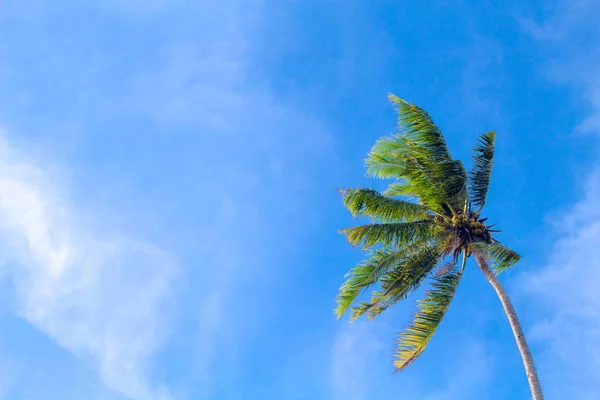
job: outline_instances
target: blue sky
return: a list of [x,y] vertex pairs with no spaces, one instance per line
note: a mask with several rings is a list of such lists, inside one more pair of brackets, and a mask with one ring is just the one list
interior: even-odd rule
[[28,1],[4,0],[0,6],[0,320],[0,398],[123,400],[215,399],[220,400],[506,399],[527,398],[528,388],[520,358],[498,299],[478,270],[471,264],[451,310],[424,355],[404,373],[392,375],[393,336],[408,322],[415,303],[411,299],[371,323],[333,319],[334,297],[346,271],[363,257],[335,231],[356,223],[343,208],[335,188],[383,185],[365,178],[363,160],[374,140],[394,130],[395,115],[385,98],[390,91],[427,109],[445,133],[455,155],[467,160],[478,134],[495,128],[498,133],[497,158],[487,214],[503,228],[502,239],[523,255],[523,262],[502,278],[523,322],[548,399],[593,399],[600,390],[600,333],[600,297],[594,283],[600,278],[600,170],[598,140],[600,133],[600,50],[599,7],[593,0],[532,2],[403,2],[224,0],[219,2],[174,0]]

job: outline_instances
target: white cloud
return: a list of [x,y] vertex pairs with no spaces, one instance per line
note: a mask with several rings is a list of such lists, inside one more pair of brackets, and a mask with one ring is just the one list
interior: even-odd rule
[[[168,203],[192,222],[179,231],[177,226],[169,233],[186,264],[182,266],[191,290],[180,295],[191,301],[180,311],[186,314],[182,337],[194,330],[194,341],[178,338],[190,353],[178,356],[178,366],[186,362],[186,376],[170,377],[175,393],[177,384],[195,396],[213,396],[220,368],[227,368],[228,379],[236,379],[248,338],[260,328],[262,313],[249,314],[238,305],[266,301],[269,283],[285,272],[276,265],[287,261],[285,248],[302,233],[289,231],[289,224],[317,213],[308,201],[322,154],[332,159],[330,137],[314,118],[287,104],[257,78],[247,76],[255,21],[264,17],[259,2],[224,1],[219,3],[197,2],[160,17],[160,23],[145,16],[131,26],[140,29],[140,44],[152,36],[155,41],[142,55],[133,39],[116,47],[105,33],[93,30],[81,37],[68,31],[69,50],[56,45],[66,40],[59,31],[41,30],[34,43],[59,60],[57,71],[48,72],[48,67],[27,72],[46,82],[58,81],[76,95],[86,107],[67,112],[83,130],[76,146],[98,149],[95,160],[80,160],[79,179],[97,177],[100,189],[118,193],[120,187],[136,187],[125,193],[134,196],[147,196],[144,202],[160,223],[169,224],[167,212],[152,206]],[[16,278],[25,317],[70,350],[91,355],[98,361],[105,383],[134,398],[160,398],[144,378],[146,362],[164,334],[157,316],[174,266],[167,254],[148,245],[78,225],[74,210],[44,182],[48,179],[35,166],[12,163],[8,186],[30,200],[31,207],[7,199],[7,214],[12,215],[4,236],[20,249],[18,256],[29,266]],[[153,126],[148,130],[128,127],[99,132],[92,126],[99,115],[103,121],[140,120]],[[130,161],[119,159],[105,175],[101,163],[111,164],[110,152],[121,143],[136,145]],[[139,180],[148,181],[155,175],[168,176],[170,196],[160,192],[159,180],[140,189]],[[161,164],[149,163],[136,170],[135,157],[159,158]],[[95,48],[96,58],[87,57],[93,38],[105,38]],[[25,74],[23,65],[10,65],[18,78]],[[37,98],[36,88],[18,87],[32,98]],[[131,295],[131,310],[121,304],[126,295]],[[80,66],[69,61],[86,53]],[[22,208],[35,210],[22,220]],[[146,309],[150,314],[129,317]],[[191,324],[187,313],[198,317]],[[231,385],[217,390],[238,390]],[[94,195],[84,197],[94,204]],[[144,332],[134,337],[134,328]],[[280,242],[274,251],[273,238]],[[43,20],[43,13],[31,13]],[[120,197],[108,196],[116,203]]]
[[0,138],[0,234],[3,240],[4,269],[10,273],[15,286],[19,314],[34,326],[51,337],[66,349],[97,361],[101,378],[107,386],[133,399],[165,399],[169,396],[163,389],[150,387],[146,378],[146,361],[161,342],[165,332],[161,325],[165,319],[161,312],[175,269],[174,260],[165,252],[149,244],[117,234],[99,234],[77,224],[77,213],[67,204],[43,168],[27,161],[6,142],[4,138]]
[[[596,285],[600,278],[600,208],[600,164],[592,165],[582,190],[582,198],[562,214],[552,215],[554,222],[550,228],[555,229],[559,237],[549,248],[546,263],[539,269],[522,275],[519,284],[520,291],[533,300],[539,316],[530,333],[531,341],[542,346],[535,356],[540,370],[540,378],[548,398],[596,399],[600,390],[600,351],[597,346],[600,341],[600,293]],[[592,133],[600,136],[600,81],[597,74],[600,57],[599,27],[597,23],[597,2],[585,0],[572,2],[558,2],[555,14],[538,25],[531,23],[526,25],[547,51],[556,51],[560,56],[547,65],[551,78],[560,83],[566,83],[588,102],[592,110],[591,115],[576,127],[576,132]]]
[[541,310],[547,310],[546,316],[532,327],[530,338],[534,341],[539,341],[548,346],[546,350],[541,352],[539,362],[542,382],[547,389],[551,398],[595,399],[600,391],[600,351],[597,346],[600,341],[600,293],[596,284],[600,279],[600,211],[597,206],[600,202],[600,167],[589,176],[583,198],[568,212],[558,220],[557,226],[561,227],[562,236],[549,251],[547,264],[540,269],[524,276],[520,286],[525,293],[535,298],[537,307]]

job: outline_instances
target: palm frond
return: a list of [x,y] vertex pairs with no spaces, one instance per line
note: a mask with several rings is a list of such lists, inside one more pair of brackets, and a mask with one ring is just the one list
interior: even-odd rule
[[[371,155],[367,160],[368,174],[377,174],[377,177],[392,177],[403,180],[391,184],[384,194],[390,196],[402,196],[415,198],[425,207],[437,213],[442,213],[461,210],[465,202],[467,194],[466,173],[461,162],[455,160],[433,163],[429,160],[424,160],[416,156],[417,150],[403,155],[404,160],[391,164],[392,157],[388,155]],[[386,158],[386,164],[377,164],[381,158]],[[400,170],[401,174],[396,175]]]
[[386,137],[378,140],[373,148],[370,152],[366,161],[367,171],[367,176],[382,179],[398,179],[406,175],[406,164],[402,158],[398,157],[398,155],[393,153],[383,152],[378,151],[376,148],[382,141],[388,141],[394,139]]
[[406,298],[421,286],[421,284],[435,267],[442,258],[439,247],[435,244],[431,244],[415,252],[406,255],[401,261],[391,268],[378,279],[381,286],[381,291],[374,291],[370,302],[363,302],[358,306],[353,308],[351,320],[353,321],[366,313],[369,319],[373,319],[381,313],[398,302]]
[[393,222],[412,221],[425,218],[427,217],[427,208],[417,204],[407,201],[395,199],[382,195],[375,190],[364,188],[359,189],[346,189],[341,191],[343,197],[344,205],[349,209],[353,216],[364,215],[372,217],[377,221],[382,222]]
[[383,195],[391,197],[401,197],[420,204],[427,208],[431,212],[437,215],[445,215],[449,216],[452,215],[452,211],[446,203],[438,204],[430,198],[423,199],[418,195],[419,190],[414,187],[410,182],[404,181],[398,181],[390,184],[386,190],[384,190]]
[[437,161],[442,161],[452,159],[450,152],[440,129],[435,125],[427,112],[419,107],[400,98],[392,94],[388,94],[388,99],[395,107],[398,113],[398,126],[404,136],[421,148],[421,155],[433,158]]
[[446,203],[452,206],[453,210],[462,210],[468,199],[467,173],[461,161],[453,160],[432,165],[430,168],[434,171],[436,176],[443,176],[443,177],[436,186],[441,188]]
[[443,205],[447,205],[454,212],[462,208],[467,197],[467,179],[466,172],[461,162],[452,158],[440,129],[434,124],[428,114],[418,107],[390,94],[390,100],[396,106],[399,116],[398,124],[401,134],[382,138],[377,141],[371,150],[367,159],[367,174],[374,177],[402,179],[410,185],[410,195],[419,198],[423,205],[439,213]]
[[452,262],[447,262],[439,266],[437,270],[436,270],[434,274],[434,278],[438,278],[443,275],[449,272],[456,266],[456,262],[454,261],[450,261]]
[[430,211],[438,215],[450,213],[451,214],[449,206],[446,205],[443,196],[440,196],[440,191],[436,190],[426,183],[424,185],[423,182],[416,179],[412,179],[408,181],[405,180],[397,182],[391,183],[383,193],[385,196],[394,197],[402,197],[409,201],[413,201],[421,205]]
[[452,205],[462,203],[467,194],[467,176],[461,162],[453,158],[440,129],[435,125],[427,112],[417,106],[390,94],[388,98],[397,108],[399,116],[398,121],[399,128],[403,133],[402,137],[404,144],[400,147],[411,156],[413,162],[419,164],[431,174],[430,179],[436,187],[441,183],[444,194]]
[[469,174],[470,194],[470,199],[475,206],[481,211],[485,203],[489,188],[491,177],[494,156],[495,132],[491,131],[481,135],[475,148],[473,157],[474,163],[472,169]]
[[421,241],[426,242],[434,236],[436,226],[434,222],[430,220],[420,220],[410,222],[382,224],[370,224],[357,226],[341,230],[338,232],[345,234],[349,242],[355,246],[361,245],[362,249],[370,248],[377,245],[398,247],[408,245],[416,241]]
[[389,185],[387,189],[382,192],[384,196],[394,197],[398,197],[413,198],[418,200],[418,195],[416,194],[414,189],[410,183],[405,181],[400,181],[398,182],[394,182]]
[[388,269],[396,265],[406,253],[406,248],[396,249],[387,248],[382,250],[373,250],[368,258],[350,271],[346,276],[347,279],[341,287],[337,297],[337,306],[335,312],[337,318],[340,318],[354,301],[358,295],[379,280],[380,276],[388,271]]
[[451,271],[435,279],[431,289],[426,292],[423,300],[419,301],[418,310],[414,317],[414,322],[398,337],[398,348],[395,354],[394,363],[397,372],[401,371],[417,359],[423,352],[444,317],[455,294],[464,269]]
[[492,268],[495,274],[498,275],[503,272],[510,268],[517,263],[520,259],[520,255],[514,251],[505,246],[501,242],[495,241],[488,246],[489,250],[489,256],[493,264]]

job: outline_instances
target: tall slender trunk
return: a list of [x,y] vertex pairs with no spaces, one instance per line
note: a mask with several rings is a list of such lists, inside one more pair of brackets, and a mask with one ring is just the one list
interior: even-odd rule
[[543,400],[543,395],[532,356],[528,346],[519,321],[509,297],[499,280],[489,266],[487,260],[487,253],[481,250],[473,252],[479,266],[483,273],[495,290],[502,304],[509,321],[523,360],[532,395],[534,400]]

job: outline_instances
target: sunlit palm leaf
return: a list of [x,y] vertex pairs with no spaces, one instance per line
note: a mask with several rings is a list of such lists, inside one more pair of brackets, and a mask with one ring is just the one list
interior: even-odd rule
[[354,216],[363,215],[369,216],[380,222],[393,222],[412,221],[425,218],[427,217],[427,208],[411,202],[399,200],[384,196],[374,190],[363,188],[359,189],[347,189],[341,191],[343,198],[344,204]]
[[474,164],[469,174],[470,192],[470,199],[475,207],[481,210],[485,204],[486,198],[488,193],[491,177],[494,155],[495,132],[491,131],[482,135],[479,139],[473,154]]
[[343,315],[359,294],[378,281],[381,275],[388,271],[389,268],[395,266],[404,256],[406,252],[406,248],[402,248],[398,250],[388,248],[383,250],[375,250],[371,252],[369,258],[351,270],[346,276],[347,279],[340,289],[337,298],[337,307],[335,311],[336,316],[339,318]]
[[421,286],[421,284],[432,271],[441,259],[442,257],[439,247],[435,244],[432,244],[420,249],[420,250],[411,254],[407,254],[399,263],[391,268],[384,274],[380,276],[381,291],[375,291],[370,302],[363,302],[359,306],[352,309],[352,321],[366,313],[368,318],[372,319],[384,311],[398,302],[406,298]]
[[419,201],[419,198],[411,184],[408,182],[403,181],[391,183],[388,187],[383,193],[386,196],[394,197],[395,196],[402,197],[413,198]]
[[418,311],[415,315],[413,323],[398,337],[398,348],[395,354],[394,364],[399,372],[417,359],[422,353],[441,322],[453,298],[459,283],[462,276],[462,269],[449,272],[435,279],[431,289],[426,292],[424,298],[418,303]]
[[408,245],[415,241],[427,241],[435,235],[435,225],[433,221],[429,220],[421,220],[412,222],[381,224],[370,224],[353,227],[340,230],[340,233],[345,234],[349,242],[355,246],[361,245],[362,249],[366,249],[377,245],[398,247]]
[[416,198],[425,207],[438,213],[442,212],[450,206],[456,210],[461,209],[464,204],[467,194],[466,173],[461,162],[456,160],[435,162],[414,156],[417,150],[411,150],[410,154],[403,155],[404,159],[393,162],[395,156],[372,153],[367,160],[368,173],[380,177],[390,177],[403,180],[393,184],[384,194],[392,196],[406,196]]
[[[374,147],[369,154],[366,161],[367,169],[367,176],[382,179],[399,179],[407,174],[406,165],[405,161],[396,154],[384,152],[378,152]],[[376,147],[383,140],[387,141],[391,138],[382,138],[376,143]]]
[[419,198],[423,205],[437,212],[441,211],[442,205],[448,205],[455,210],[461,209],[465,202],[467,195],[467,176],[461,162],[453,159],[439,128],[432,121],[428,114],[418,107],[390,94],[390,100],[397,108],[399,116],[398,123],[401,134],[379,139],[373,147],[367,159],[367,173],[373,177],[402,179],[410,185],[412,196]]
[[420,155],[431,157],[438,161],[444,161],[452,159],[450,152],[440,129],[435,125],[427,112],[419,107],[400,98],[392,94],[388,94],[388,100],[396,107],[398,114],[398,127],[407,139],[421,148]]

